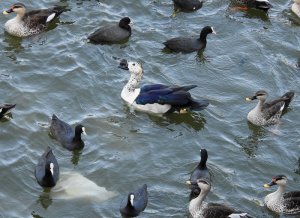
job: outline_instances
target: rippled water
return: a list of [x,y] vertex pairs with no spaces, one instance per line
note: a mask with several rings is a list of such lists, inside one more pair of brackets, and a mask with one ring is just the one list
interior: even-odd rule
[[[0,78],[1,102],[17,103],[11,120],[1,120],[0,137],[0,217],[120,217],[119,206],[124,195],[144,183],[148,183],[149,197],[148,207],[140,217],[186,217],[189,191],[184,183],[199,160],[199,148],[206,148],[209,154],[208,165],[213,177],[213,188],[206,201],[223,203],[250,213],[255,217],[278,217],[262,206],[262,200],[269,191],[263,188],[263,184],[270,181],[271,177],[278,174],[285,174],[289,179],[289,190],[299,190],[300,158],[299,145],[299,101],[297,96],[279,125],[261,128],[248,124],[246,118],[247,113],[255,104],[245,102],[243,98],[260,89],[268,90],[272,99],[291,89],[299,94],[299,32],[300,20],[290,10],[291,2],[283,0],[272,1],[273,7],[268,14],[254,10],[246,12],[231,10],[229,1],[219,1],[207,0],[202,9],[193,13],[180,13],[172,18],[173,8],[172,0],[98,1],[65,1],[60,4],[67,5],[70,10],[62,15],[59,21],[50,27],[50,31],[22,40],[1,32],[0,42],[1,58]],[[188,84],[199,85],[191,92],[196,98],[204,97],[210,99],[211,105],[204,111],[182,115],[174,114],[160,117],[130,110],[121,99],[120,93],[129,77],[129,73],[117,68],[120,58],[143,61],[145,73],[143,83]],[[39,157],[47,146],[51,146],[63,172],[73,171],[109,191],[116,192],[117,196],[101,203],[90,199],[56,199],[50,190],[43,190],[35,181],[33,171]],[[63,148],[48,135],[48,126],[53,113],[74,126],[79,123],[85,124],[88,135],[85,139],[86,145],[82,152],[72,153]],[[134,21],[132,37],[127,43],[120,45],[102,46],[87,43],[86,37],[98,27],[112,21],[116,21],[127,15]],[[198,35],[202,27],[208,25],[213,26],[218,34],[208,36],[208,45],[203,55],[189,54],[165,54],[161,50],[166,39],[182,35]],[[23,1],[30,8],[51,7],[57,1]],[[0,22],[2,26],[11,16],[1,15]],[[2,9],[8,8],[13,2],[1,2]]]

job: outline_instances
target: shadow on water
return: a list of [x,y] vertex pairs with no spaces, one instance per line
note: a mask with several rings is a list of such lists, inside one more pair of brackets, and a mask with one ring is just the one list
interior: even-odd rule
[[80,159],[80,157],[82,154],[82,149],[80,150],[76,150],[72,152],[72,156],[71,161],[74,166],[76,166],[78,163]]
[[262,139],[266,136],[267,132],[263,127],[258,126],[254,125],[249,122],[248,123],[248,127],[250,131],[251,132],[249,136],[245,138],[240,137],[236,137],[235,140],[242,148],[242,149],[246,154],[247,156],[251,157],[255,157],[258,149],[258,145]]
[[5,44],[4,52],[6,53],[5,55],[9,58],[14,61],[17,61],[17,58],[15,54],[19,53],[25,50],[25,49],[22,45],[22,38],[21,38],[14,36],[11,35],[6,32],[4,32],[4,37],[3,41]]
[[164,127],[171,125],[169,124],[174,124],[178,125],[181,124],[185,124],[186,127],[193,129],[196,131],[199,131],[203,129],[206,122],[205,118],[204,117],[201,113],[186,113],[182,114],[174,113],[169,113],[171,114],[166,114],[162,116],[157,116],[152,114],[148,114],[148,117],[155,123],[159,126]]
[[52,204],[52,197],[51,199],[50,194],[51,188],[45,188],[44,190],[39,197],[37,201],[45,210]]

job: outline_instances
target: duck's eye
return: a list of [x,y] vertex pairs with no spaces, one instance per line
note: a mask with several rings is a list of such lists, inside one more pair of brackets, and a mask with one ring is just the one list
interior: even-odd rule
[[135,64],[132,65],[135,66]]

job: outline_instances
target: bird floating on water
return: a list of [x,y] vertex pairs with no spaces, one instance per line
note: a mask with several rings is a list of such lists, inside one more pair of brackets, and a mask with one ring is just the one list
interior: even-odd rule
[[205,203],[204,200],[207,195],[210,191],[211,187],[211,184],[207,181],[203,179],[197,179],[196,183],[201,191],[199,195],[195,198],[190,201],[189,206],[189,211],[193,218],[251,218],[251,216],[244,212],[240,212],[234,209],[222,204],[214,203]]
[[207,35],[211,33],[216,34],[213,27],[209,26],[205,26],[201,31],[200,36],[199,38],[193,37],[178,37],[170,39],[163,43],[165,45],[165,49],[175,52],[189,53],[197,51],[201,51],[205,49],[207,42],[206,37],[207,39]]
[[6,115],[10,113],[12,109],[17,105],[15,104],[0,104],[0,119],[4,117]]
[[269,1],[270,0],[236,0],[237,3],[240,3],[250,8],[254,8],[265,11],[266,13],[272,6]]
[[189,12],[190,11],[195,11],[201,8],[203,4],[203,0],[173,0],[175,7],[178,7],[180,10],[185,12],[185,11]]
[[8,14],[14,12],[18,15],[15,17],[9,20],[5,23],[5,30],[10,34],[19,37],[25,37],[39,33],[46,29],[48,23],[55,19],[57,17],[63,12],[65,11],[65,7],[61,6],[55,6],[51,8],[47,9],[32,10],[27,12],[24,4],[20,3],[16,3],[11,6],[9,10],[4,11],[3,14]]
[[284,193],[285,189],[287,185],[287,177],[283,175],[278,175],[274,177],[273,177],[271,182],[267,184],[264,185],[265,188],[270,188],[271,186],[278,185],[278,187],[277,191],[267,195],[264,200],[265,205],[271,210],[277,213],[294,214],[300,214],[300,191],[295,191]]
[[45,187],[51,187],[55,186],[59,178],[59,166],[57,161],[55,157],[52,152],[52,148],[48,147],[47,148],[43,154],[40,158],[36,167],[35,168],[35,176],[37,181],[40,186]]
[[61,120],[55,115],[53,114],[51,123],[50,128],[50,134],[58,141],[62,144],[62,146],[69,150],[73,151],[71,150],[81,149],[84,147],[84,143],[82,139],[81,138],[81,134],[87,135],[86,134],[85,128],[84,126],[80,124],[75,127],[75,132],[70,125],[65,122]]
[[262,91],[257,91],[254,96],[246,98],[246,101],[250,101],[258,99],[258,103],[255,108],[250,111],[247,116],[248,121],[249,121],[254,124],[260,126],[278,123],[283,111],[284,110],[288,107],[290,103],[294,96],[294,92],[288,92],[286,93],[281,97],[280,98],[270,102],[265,102],[267,98],[268,95],[266,91],[260,90]]
[[148,201],[148,195],[147,186],[145,183],[144,185],[133,192],[128,194],[129,195],[125,197],[121,203],[120,208],[120,212],[122,216],[129,217],[135,217],[139,215],[142,211],[144,211],[147,205]]
[[191,95],[188,91],[196,87],[196,85],[180,86],[170,86],[158,84],[145,85],[138,89],[139,84],[142,79],[143,73],[143,69],[141,64],[137,62],[127,62],[126,60],[122,60],[119,66],[121,69],[130,70],[131,76],[128,82],[124,87],[121,93],[122,99],[135,109],[142,111],[153,113],[163,114],[164,113],[177,111],[184,114],[188,110],[201,110],[208,106],[209,104],[208,100],[197,101],[193,99]]
[[189,180],[186,183],[190,185],[191,185],[191,189],[192,191],[191,195],[194,196],[195,196],[199,195],[201,190],[197,184],[197,180],[200,179],[204,179],[207,181],[211,182],[211,179],[209,171],[206,165],[206,164],[208,157],[207,150],[205,149],[200,149],[200,153],[201,159],[199,163],[193,171],[191,175]]
[[131,21],[129,17],[124,17],[116,24],[110,24],[100,28],[90,35],[88,38],[92,43],[103,43],[101,44],[108,43],[120,43],[128,39],[131,35],[131,28],[130,23]]

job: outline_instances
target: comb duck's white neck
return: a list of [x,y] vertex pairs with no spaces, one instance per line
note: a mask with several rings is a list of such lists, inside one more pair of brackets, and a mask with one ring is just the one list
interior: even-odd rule
[[127,102],[130,104],[132,104],[140,93],[140,89],[138,88],[143,75],[143,70],[141,64],[136,62],[128,62],[124,60],[120,65],[119,67],[126,70],[129,70],[131,75],[129,80],[125,86],[124,87],[121,93],[121,97]]

